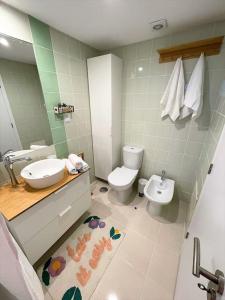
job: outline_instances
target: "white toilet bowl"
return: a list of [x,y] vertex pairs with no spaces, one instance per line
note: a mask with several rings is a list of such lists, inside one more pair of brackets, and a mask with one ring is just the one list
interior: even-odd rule
[[150,213],[151,213],[158,216],[161,214],[163,206],[169,204],[172,200],[174,192],[174,188],[175,182],[174,180],[168,179],[161,180],[161,176],[153,175],[152,175],[145,187],[144,190],[144,194],[146,198],[150,201],[150,207],[149,205]]
[[109,184],[116,193],[116,197],[118,201],[122,202],[126,202],[128,199],[132,191],[132,186],[137,176],[139,169],[141,166],[143,155],[143,149],[141,148],[129,146],[124,146],[123,149],[123,165],[124,166],[115,168],[109,175],[108,178],[108,182]]
[[117,192],[117,196],[119,201],[123,202],[127,201],[132,191],[132,186],[135,180],[138,173],[138,170],[134,170],[127,168],[123,166],[124,167],[117,167],[113,172],[112,171],[108,177],[108,181],[110,186]]

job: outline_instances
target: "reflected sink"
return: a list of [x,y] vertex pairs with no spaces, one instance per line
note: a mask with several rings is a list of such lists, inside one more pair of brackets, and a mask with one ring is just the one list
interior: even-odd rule
[[64,175],[65,162],[63,160],[57,159],[45,159],[30,164],[24,168],[23,168],[21,172],[21,176],[32,188],[39,189],[45,188],[55,184],[56,183],[63,179]]
[[29,156],[30,153],[34,151],[29,149],[27,150],[21,150],[10,152],[7,154],[5,155],[9,156],[13,156],[12,155],[17,158],[17,157],[24,156]]

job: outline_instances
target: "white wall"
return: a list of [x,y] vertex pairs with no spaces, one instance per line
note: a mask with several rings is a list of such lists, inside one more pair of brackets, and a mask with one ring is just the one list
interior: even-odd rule
[[24,41],[32,43],[32,38],[28,15],[25,14],[17,10],[6,5],[1,3],[0,6],[0,33],[11,36],[18,39],[24,40]]

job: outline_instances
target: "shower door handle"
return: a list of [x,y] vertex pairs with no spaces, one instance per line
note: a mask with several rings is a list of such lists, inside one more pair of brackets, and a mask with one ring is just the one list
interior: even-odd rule
[[200,242],[199,238],[195,237],[194,238],[194,242],[193,257],[193,261],[192,274],[197,277],[199,278],[200,276],[201,275],[206,278],[213,284],[215,285],[217,293],[218,293],[221,295],[223,294],[224,290],[224,285],[225,281],[223,272],[222,272],[219,270],[216,271],[215,274],[212,273],[201,267],[200,260]]

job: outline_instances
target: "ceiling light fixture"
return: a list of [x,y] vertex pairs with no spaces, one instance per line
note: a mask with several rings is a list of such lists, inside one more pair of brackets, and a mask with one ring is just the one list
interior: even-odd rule
[[0,44],[6,47],[10,46],[9,45],[9,44],[8,40],[2,37],[0,39]]
[[156,21],[150,22],[150,24],[152,28],[152,30],[157,30],[155,31],[160,30],[165,28],[169,25],[167,25],[167,20],[165,19],[161,19]]
[[155,30],[159,30],[163,28],[163,25],[161,24],[155,24],[157,25],[153,25],[153,29]]

